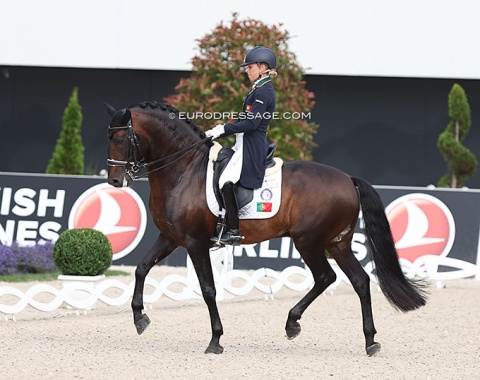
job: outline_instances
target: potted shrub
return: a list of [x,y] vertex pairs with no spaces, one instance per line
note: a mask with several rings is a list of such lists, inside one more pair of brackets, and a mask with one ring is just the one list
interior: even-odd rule
[[111,244],[107,237],[101,232],[97,230],[89,228],[78,228],[67,230],[61,233],[53,248],[53,256],[55,264],[61,273],[58,278],[62,281],[64,288],[69,287],[72,292],[68,295],[75,299],[85,299],[90,298],[90,294],[99,282],[105,278],[104,272],[111,266],[113,253]]

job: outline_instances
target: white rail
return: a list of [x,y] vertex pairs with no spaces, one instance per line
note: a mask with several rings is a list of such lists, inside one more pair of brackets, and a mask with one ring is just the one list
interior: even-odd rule
[[[77,310],[90,310],[99,301],[111,306],[121,306],[130,302],[134,287],[134,280],[127,284],[115,279],[102,279],[93,286],[85,283],[79,283],[65,284],[61,290],[47,284],[36,284],[24,292],[12,286],[0,286],[0,312],[8,319],[10,315],[14,321],[15,316],[29,306],[41,311],[49,312],[66,305]],[[246,295],[255,289],[271,297],[284,287],[301,292],[313,287],[313,279],[309,270],[299,266],[291,266],[280,272],[267,268],[262,268],[252,271],[232,270],[232,263],[231,252],[225,251],[217,254],[212,260],[217,291],[217,300],[223,300],[230,297]],[[402,268],[408,277],[418,276],[434,281],[440,286],[442,281],[461,278],[474,277],[480,274],[479,267],[473,264],[452,258],[435,256],[424,256],[412,263],[401,260]],[[147,305],[157,301],[163,296],[176,300],[198,299],[202,296],[192,264],[187,260],[187,276],[173,274],[167,276],[159,282],[149,277],[146,280],[146,286],[153,288],[153,292],[144,294],[144,301]],[[336,281],[326,290],[332,293],[335,288],[342,282],[350,284],[349,280],[332,260],[331,265],[337,275]],[[372,275],[373,263],[368,263],[364,268],[374,282],[376,278]],[[438,272],[439,266],[446,266],[454,270]],[[9,298],[9,303],[2,303],[2,297]],[[48,302],[39,301],[38,298],[49,298]],[[106,295],[113,292],[119,295],[113,296]],[[48,297],[39,297],[47,293]],[[16,297],[18,301],[11,301]]]

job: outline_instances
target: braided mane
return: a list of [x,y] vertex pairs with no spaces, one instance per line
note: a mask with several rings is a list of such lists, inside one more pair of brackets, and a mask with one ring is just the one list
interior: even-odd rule
[[179,115],[180,111],[173,106],[169,104],[163,102],[151,101],[144,101],[137,104],[127,108],[138,107],[145,109],[149,108],[154,110],[159,109],[168,113],[169,115],[173,113],[176,116],[173,118],[169,117],[170,119],[181,120],[186,122],[192,129],[196,133],[203,139],[206,138],[205,132],[190,119],[186,117],[180,119]]

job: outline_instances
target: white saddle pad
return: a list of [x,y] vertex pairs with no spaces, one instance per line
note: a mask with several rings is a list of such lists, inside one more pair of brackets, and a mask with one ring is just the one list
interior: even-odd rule
[[[262,187],[254,190],[253,198],[251,202],[246,205],[239,210],[239,219],[266,219],[274,216],[278,211],[280,207],[281,199],[282,168],[283,162],[282,158],[275,157],[276,166],[267,169]],[[206,193],[207,203],[210,210],[215,216],[219,216],[220,212],[220,207],[216,199],[213,188],[213,162],[217,157],[219,152],[222,147],[219,143],[215,142],[210,150],[209,159],[207,170],[206,183]]]

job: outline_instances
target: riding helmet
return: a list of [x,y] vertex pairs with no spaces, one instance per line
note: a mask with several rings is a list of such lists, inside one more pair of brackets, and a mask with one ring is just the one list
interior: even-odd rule
[[240,66],[242,67],[246,66],[252,63],[266,63],[270,69],[275,69],[277,64],[277,60],[275,54],[271,49],[259,46],[260,47],[255,47],[248,51],[244,59],[244,63]]

